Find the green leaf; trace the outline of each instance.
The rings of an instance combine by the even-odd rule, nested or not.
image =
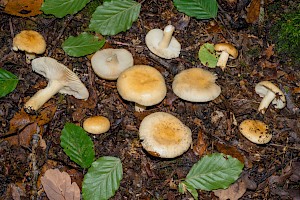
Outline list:
[[[120,182],[123,176],[122,164],[120,159],[115,157],[105,156],[100,158],[93,163],[84,177],[83,183],[82,190],[83,199],[88,200],[104,200],[108,199],[114,195],[116,190],[119,188]]]
[[[74,124],[70,123],[66,123],[62,131],[62,134],[60,138],[61,141],[60,144],[63,148],[64,152],[75,162],[83,168],[88,168],[94,160],[95,156],[94,147],[93,143],[91,139],[84,130],[84,129]]]
[[[178,188],[179,192],[183,194],[187,192],[185,191],[189,191],[192,195],[194,199],[198,199],[198,193],[197,191],[193,186],[188,183],[184,181],[182,182],[180,182]]]
[[[140,12],[141,4],[137,2],[130,0],[113,0],[111,1],[104,1],[103,5],[99,6],[93,14],[90,23],[89,28],[94,31],[103,35],[115,35],[123,31],[125,31],[131,28],[133,22],[137,20]]]
[[[15,89],[17,85],[19,80],[17,76],[16,76],[10,72],[6,70],[0,68],[0,98],[5,96],[11,92]]]
[[[41,7],[41,10],[46,14],[52,14],[55,16],[59,18],[61,18],[67,15],[68,14],[74,14],[81,10],[81,9],[85,7],[85,5],[91,0],[45,0]]]
[[[173,0],[174,4],[179,11],[182,12],[191,17],[195,17],[198,19],[204,19],[215,18],[217,15],[218,6],[216,0]]]
[[[99,41],[97,37],[88,33],[84,32],[85,33],[82,33],[78,36],[77,37],[71,36],[66,40],[63,42],[62,47],[65,52],[70,56],[78,57],[83,56],[94,53],[95,52],[101,48],[105,44],[105,40],[104,39],[100,41]]]
[[[221,153],[215,153],[204,157],[195,164],[194,165],[189,172],[185,180],[186,182],[190,184],[193,188],[198,189],[210,191],[216,189],[225,189],[230,185],[237,180],[244,166],[239,160],[228,155],[225,155]]]
[[[198,56],[202,64],[206,66],[211,68],[215,68],[217,64],[218,58],[218,57],[215,52],[214,47],[214,45],[209,43],[204,43],[200,48],[199,53],[198,51]]]

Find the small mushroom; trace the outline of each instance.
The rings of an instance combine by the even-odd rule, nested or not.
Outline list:
[[[151,52],[158,56],[163,58],[168,59],[179,57],[181,46],[180,44],[172,35],[175,29],[174,25],[169,25],[164,28],[164,30],[158,29],[153,29],[148,32],[145,39],[147,47],[149,48]]]
[[[216,75],[206,70],[199,68],[191,68],[182,71],[175,76],[172,84],[172,88],[175,94],[182,99],[193,102],[205,102],[213,100],[219,96],[221,92],[221,89],[215,82],[217,78]]]
[[[133,57],[131,53],[125,49],[117,49],[107,48],[109,49],[104,49],[97,52],[92,56],[91,61],[92,67],[95,73],[100,77],[104,79],[111,80],[116,80],[119,76],[121,72],[130,67],[133,66]]]
[[[109,119],[103,116],[93,116],[88,118],[83,122],[83,126],[84,130],[90,133],[95,134],[99,134],[104,133],[108,131],[110,127],[110,123]]]
[[[259,144],[263,144],[267,143],[271,140],[272,136],[272,134],[268,133],[268,126],[264,123],[258,120],[254,120],[249,119],[245,120],[239,125],[239,129],[242,134],[249,140],[254,143]]]
[[[226,63],[227,65],[228,58],[235,59],[236,59],[238,55],[238,51],[237,50],[233,45],[226,43],[219,43],[214,46],[215,51],[220,52],[221,52],[220,56],[217,63],[217,66],[222,67],[220,68],[224,71],[225,67],[226,69]]]
[[[42,57],[32,60],[32,69],[39,74],[42,75],[49,80],[48,84],[46,88],[40,90],[25,103],[25,109],[33,110],[36,111],[46,102],[53,96],[58,92],[64,94],[74,95],[73,96],[78,99],[85,99],[85,100],[89,97],[89,93],[87,89],[77,76],[75,73],[74,73],[64,65],[59,63],[55,59],[48,57]]]
[[[35,58],[36,54],[43,54],[45,51],[46,47],[46,43],[44,37],[39,33],[35,31],[31,30],[23,30],[13,38],[13,45],[12,49],[15,51],[22,50],[20,51],[25,51],[26,59],[26,63],[30,64],[30,61]]]
[[[139,135],[143,148],[148,151],[152,155],[157,157],[166,158],[173,158],[179,156],[185,152],[189,149],[192,143],[192,133],[189,127],[183,124],[179,119],[172,115],[168,113],[162,112],[155,112],[145,117],[142,121],[139,128]]]
[[[154,68],[150,66],[144,65],[134,65],[121,73],[117,81],[117,89],[122,98],[129,101],[135,102],[135,110],[139,112],[145,110],[146,106],[151,106],[157,104],[163,100],[166,95],[166,90],[167,92],[165,81],[163,77],[159,71]]]
[[[261,81],[263,82],[259,82],[255,87],[255,90],[258,95],[263,98],[259,106],[258,111],[264,114],[270,103],[272,103],[273,104],[275,108],[280,109],[284,108],[286,104],[286,99],[283,93],[277,86],[272,83],[268,81]]]

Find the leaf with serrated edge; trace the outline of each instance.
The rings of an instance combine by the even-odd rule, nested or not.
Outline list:
[[[0,68],[0,98],[5,96],[11,92],[15,89],[17,85],[19,80],[17,76],[16,76],[10,72],[6,70]]]
[[[43,4],[42,5],[41,10],[46,14],[52,14],[56,17],[61,18],[69,14],[74,14],[81,10],[81,9],[85,7],[85,5],[91,0],[45,0]]]
[[[116,190],[119,188],[120,182],[123,176],[123,172],[121,160],[119,158],[108,156],[104,156],[93,162],[87,173],[85,174],[83,182],[82,191],[83,199],[88,200],[104,200],[108,199],[114,195]]]
[[[206,44],[201,45],[200,49],[198,53],[198,56],[202,64],[206,66],[211,68],[215,68],[217,64],[218,59],[214,49],[214,45],[209,43],[204,43]]]
[[[103,35],[115,35],[123,31],[125,31],[131,28],[133,22],[137,20],[140,12],[141,4],[137,2],[130,0],[116,0],[108,2],[107,0],[103,5],[99,6],[93,14],[90,23],[89,28],[94,31]]]
[[[70,56],[78,57],[83,56],[94,53],[95,52],[101,48],[105,43],[105,41],[104,39],[100,41],[99,41],[97,37],[88,33],[84,32],[85,33],[82,33],[78,36],[77,37],[71,36],[66,40],[63,42],[62,47],[65,52]]]
[[[70,158],[72,160],[82,167],[83,168],[89,168],[95,157],[94,146],[94,145],[91,139],[84,130],[84,129],[74,124],[70,123],[66,123],[62,131],[62,134],[60,138],[61,141],[60,144],[63,148],[64,151]]]
[[[182,12],[191,17],[195,17],[198,19],[204,19],[215,18],[217,15],[218,6],[216,0],[173,0],[174,4],[179,11]]]
[[[185,180],[189,184],[196,189],[198,189],[210,191],[216,189],[224,189],[237,180],[244,166],[240,161],[235,158],[230,157],[232,156],[225,155],[221,153],[215,153],[204,157],[193,166],[189,172]]]

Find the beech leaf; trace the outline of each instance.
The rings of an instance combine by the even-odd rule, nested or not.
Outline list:
[[[0,98],[5,96],[11,92],[15,89],[18,83],[18,77],[13,74],[10,72],[6,70],[0,68]]]
[[[75,182],[71,183],[71,179],[68,173],[64,172],[61,172],[57,169],[50,169],[45,172],[45,173],[43,177],[41,177],[41,182],[46,193],[48,198],[51,200],[80,200],[80,190],[78,186]]]
[[[206,44],[201,45],[200,49],[198,53],[199,58],[202,64],[206,66],[211,68],[215,68],[217,64],[218,59],[216,53],[214,49],[214,45],[209,43],[204,43]]]
[[[60,144],[63,148],[64,151],[70,158],[72,160],[82,167],[83,168],[89,168],[95,157],[94,146],[94,145],[91,139],[84,130],[84,129],[74,124],[70,123],[66,123],[62,131],[62,134],[60,138],[61,142]]]

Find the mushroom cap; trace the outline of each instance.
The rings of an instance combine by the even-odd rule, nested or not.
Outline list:
[[[219,96],[221,92],[221,88],[214,82],[217,78],[217,76],[216,75],[206,70],[199,68],[191,68],[182,71],[175,76],[172,84],[172,88],[175,94],[182,99],[193,102],[205,102],[213,100]]]
[[[83,122],[83,126],[84,130],[90,133],[95,134],[99,134],[104,133],[108,131],[110,127],[110,123],[109,119],[103,116],[95,116],[85,119],[85,121]]]
[[[117,81],[117,89],[120,95],[126,100],[134,102],[144,106],[151,106],[157,104],[163,100],[166,95],[166,90],[167,92],[165,81],[163,77],[159,71],[154,68],[150,66],[144,65],[134,65],[121,73]]]
[[[91,61],[92,67],[95,73],[100,77],[104,79],[111,80],[116,80],[119,76],[121,72],[130,67],[133,66],[133,57],[131,53],[125,49],[117,49],[107,48],[109,49],[105,49],[98,51],[92,56]],[[113,59],[117,59],[117,62],[113,61]],[[112,57],[116,56],[116,58]]]
[[[261,97],[264,97],[269,91],[275,93],[273,94],[277,94],[275,98],[273,99],[272,104],[273,104],[275,108],[280,109],[284,108],[286,104],[286,100],[285,96],[281,90],[275,85],[269,81],[261,81],[255,86],[255,90],[257,94]]]
[[[169,46],[166,48],[161,49],[159,46],[159,45],[162,40],[164,35],[164,31],[160,29],[151,29],[147,34],[145,38],[145,41],[147,46],[150,50],[153,53],[158,56],[163,58],[168,59],[179,57],[180,52],[181,48],[181,44],[176,40],[176,38],[172,36]],[[166,29],[168,27],[167,25]]]
[[[232,56],[230,57],[234,59],[237,58],[238,54],[238,52],[236,48],[232,45],[227,43],[218,43],[220,44],[215,44],[214,47],[215,51],[225,51],[230,55]]]
[[[49,57],[39,57],[41,58],[37,58],[32,61],[32,67],[33,71],[34,71],[48,79],[50,84],[51,81],[57,81],[61,83],[64,87],[60,90],[59,89],[59,93],[65,94],[72,95],[78,99],[86,99],[89,97],[89,93],[86,87],[85,86],[74,72],[73,72],[64,65],[58,62],[54,59]]]
[[[192,133],[189,127],[183,124],[179,119],[172,115],[168,113],[162,112],[155,112],[145,117],[142,121],[139,128],[139,135],[143,148],[148,151],[151,155],[163,158],[173,158],[178,156],[182,154],[189,149],[192,143]]]
[[[13,38],[13,50],[17,51],[18,50],[25,51],[29,53],[33,53],[40,54],[44,53],[46,48],[46,43],[43,36],[39,33],[35,31],[31,30],[23,30]]]
[[[239,125],[239,129],[242,134],[249,140],[254,143],[259,144],[263,144],[267,143],[271,140],[272,136],[272,134],[269,134],[268,131],[268,126],[264,123],[258,120],[254,120],[248,119],[246,120],[245,120]]]

